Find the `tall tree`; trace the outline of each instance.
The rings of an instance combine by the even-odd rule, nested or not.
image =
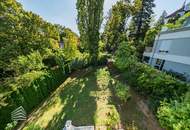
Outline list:
[[[145,35],[148,30],[150,26],[151,21],[153,12],[153,7],[155,7],[154,0],[141,0],[141,2],[138,1],[140,0],[135,0],[134,2],[142,5],[138,6],[140,7],[138,11],[136,11],[136,12],[132,18],[130,25],[130,35],[133,39],[134,40],[143,40],[145,36]],[[137,1],[139,2],[136,2]]]
[[[90,53],[92,57],[92,61],[94,62],[97,60],[98,52],[99,33],[99,32],[103,18],[103,10],[104,0],[77,0],[77,4],[76,4],[78,12],[77,22],[80,35],[80,38],[82,46]]]
[[[165,17],[167,16],[167,12],[164,10],[162,14],[157,21],[154,26],[156,27],[154,28],[158,28],[156,29],[161,30],[163,24],[164,26],[165,22]]]
[[[107,51],[110,52],[115,52],[115,51],[117,48],[119,43],[126,38],[126,22],[127,22],[130,15],[130,10],[129,1],[120,0],[114,5],[109,13],[108,20],[106,24],[105,29],[103,35],[103,41],[105,42]]]
[[[165,23],[165,17],[167,16],[167,12],[165,11],[163,11],[162,15],[161,15],[152,28],[149,29],[146,33],[144,40],[144,45],[147,46],[151,46],[152,47],[154,43],[156,35],[158,35],[160,32],[162,28],[162,27]]]
[[[55,26],[45,21],[39,16],[31,12],[28,12],[23,9],[21,4],[19,3],[15,0],[9,0],[3,1],[1,0],[0,5],[0,71],[4,73],[5,72],[9,71],[13,72],[11,67],[10,66],[13,60],[17,59],[19,56],[24,55],[28,55],[33,52],[35,51],[39,51],[40,53],[44,53],[44,52],[47,48],[50,49],[55,49],[59,48],[59,34]],[[10,75],[4,74],[6,78]],[[12,73],[11,76],[13,75]]]

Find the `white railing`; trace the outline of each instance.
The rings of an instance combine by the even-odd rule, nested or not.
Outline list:
[[[145,47],[145,52],[152,52],[153,48],[154,47]]]

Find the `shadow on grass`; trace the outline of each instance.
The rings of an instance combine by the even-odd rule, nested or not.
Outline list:
[[[63,128],[67,120],[72,120],[74,125],[91,125],[95,124],[94,117],[96,110],[96,97],[90,95],[91,90],[92,91],[96,91],[97,90],[96,83],[96,76],[93,75],[95,74],[91,72],[87,74],[89,75],[87,76],[79,76],[77,77],[73,76],[70,78],[75,79],[71,82],[67,83],[59,93],[57,96],[61,99],[61,104],[63,104],[63,107],[60,112],[54,115],[46,128],[48,130],[58,130]]]
[[[114,104],[120,116],[121,122],[121,126],[126,129],[127,126],[131,126],[132,123],[135,123],[136,126],[142,130],[146,130],[146,126],[143,124],[143,120],[145,120],[145,118],[143,114],[139,109],[137,103],[136,94],[131,90],[130,89],[131,98],[126,102],[128,103],[124,103],[115,96],[113,88],[111,87],[110,89],[112,93],[112,98],[111,96],[109,102],[112,104]],[[112,78],[118,80],[123,83],[126,84],[127,80],[124,78],[123,78],[122,74],[117,72],[117,70],[113,69],[109,69],[110,75],[111,73]]]

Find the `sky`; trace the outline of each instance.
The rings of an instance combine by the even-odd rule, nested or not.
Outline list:
[[[75,7],[76,3],[77,0],[43,0],[43,2],[40,0],[18,0],[23,6],[24,9],[28,11],[31,11],[41,16],[41,17],[49,22],[63,25],[64,26],[68,27],[74,31],[74,32],[78,33],[78,31],[76,21],[77,16],[76,5]],[[155,19],[156,19],[161,15],[164,10],[166,10],[169,15],[171,13],[182,6],[184,2],[184,0],[155,0],[156,7],[154,9],[155,15]],[[105,0],[104,7],[104,16],[106,16],[108,11],[117,0]],[[187,0],[187,2],[190,2],[190,0]]]

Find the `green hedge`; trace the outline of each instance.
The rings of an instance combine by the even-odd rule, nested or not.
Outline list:
[[[162,127],[166,129],[167,130],[190,130],[190,99],[189,95],[187,99],[187,97],[183,99],[180,101],[171,101],[170,103],[164,102],[162,102],[160,107],[159,107],[157,116]]]
[[[55,70],[54,70],[47,72],[40,72],[42,71],[37,72],[35,71],[25,74],[16,81],[18,82],[12,85],[13,89],[14,87],[15,86],[19,86],[16,90],[11,93],[6,97],[6,101],[7,105],[0,108],[0,128],[5,128],[6,124],[10,122],[11,122],[11,112],[15,109],[20,106],[23,106],[26,111],[28,114],[45,99],[63,82],[64,79],[65,81],[66,75],[59,69]]]
[[[177,99],[187,92],[190,85],[177,79],[165,73],[159,71],[155,69],[150,66],[140,63],[136,63],[126,68],[125,73],[124,75],[129,84],[133,87],[140,93],[146,96],[150,97],[151,101],[152,101],[151,104],[153,108],[157,108],[159,106],[159,102],[165,100]]]
[[[46,70],[40,71],[35,71],[29,72],[20,76],[16,78],[14,83],[10,83],[9,86],[13,91],[11,92],[7,95],[2,98],[0,97],[6,104],[7,105],[0,106],[0,129],[1,129],[5,128],[6,124],[12,122],[11,119],[11,112],[15,109],[20,106],[23,106],[26,111],[28,114],[48,97],[66,78],[69,74],[70,73],[76,70],[84,68],[90,65],[89,58],[88,54],[84,54],[79,56],[74,60],[70,61],[69,60],[59,68],[53,70],[49,70],[52,68],[49,68],[47,72]],[[99,58],[98,62],[97,60],[98,64],[105,64],[107,59],[107,55],[104,55]]]

